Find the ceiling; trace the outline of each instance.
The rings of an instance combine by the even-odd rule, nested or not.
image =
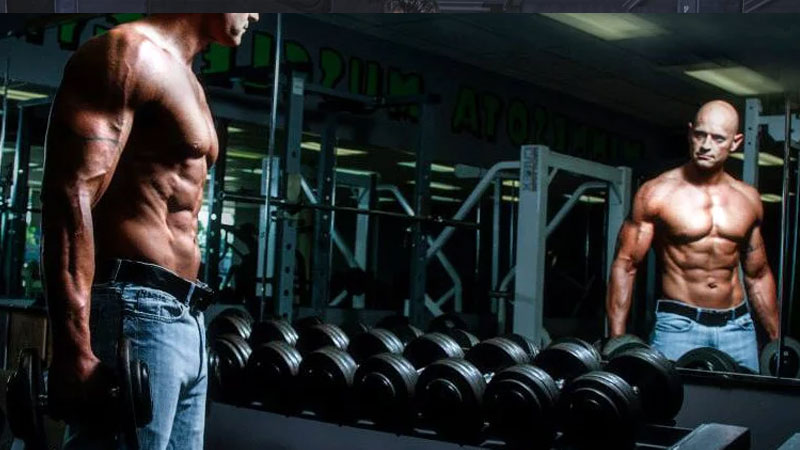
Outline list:
[[[677,14],[637,15],[664,29],[666,33],[653,37],[607,41],[538,14],[441,14],[437,15],[365,14],[342,15],[320,14],[309,17],[449,58],[555,90],[667,127],[681,129],[700,103],[712,98],[726,98],[742,106],[744,100],[683,74],[684,70],[704,64],[743,65],[780,82],[795,98],[800,88],[800,15],[792,14],[747,15],[737,14]]]

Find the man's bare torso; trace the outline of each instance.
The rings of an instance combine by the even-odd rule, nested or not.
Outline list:
[[[656,250],[662,263],[662,289],[664,297],[681,301],[698,307],[715,308],[728,308],[740,304],[744,296],[738,272],[740,253],[758,219],[758,193],[751,187],[724,173],[720,183],[711,185],[693,184],[687,180],[682,167],[667,172],[647,183],[646,205],[654,217]]]
[[[159,92],[154,99],[136,109],[130,134],[110,184],[93,210],[96,261],[112,258],[124,258],[156,263],[188,279],[196,279],[201,256],[197,243],[197,223],[207,171],[217,157],[218,145],[214,124],[200,84],[186,63],[167,51],[156,32],[143,23],[115,28],[114,33],[127,34],[126,39],[140,43],[140,50],[158,72],[161,85],[154,88]]]

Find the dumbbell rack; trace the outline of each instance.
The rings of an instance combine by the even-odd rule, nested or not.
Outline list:
[[[206,448],[235,448],[243,450],[269,448],[302,449],[323,448],[331,450],[342,449],[363,449],[380,448],[384,450],[430,449],[434,450],[492,448],[501,449],[510,448],[501,441],[488,436],[480,446],[461,445],[440,439],[435,433],[417,429],[412,433],[400,435],[383,430],[364,422],[342,426],[318,420],[311,415],[289,417],[262,410],[257,404],[242,407],[210,401],[206,425]],[[682,450],[750,449],[750,431],[746,428],[720,424],[703,424],[693,429],[669,426],[649,425],[644,428],[637,440],[636,449],[664,449],[675,448],[679,443]],[[557,438],[553,449],[566,449]]]

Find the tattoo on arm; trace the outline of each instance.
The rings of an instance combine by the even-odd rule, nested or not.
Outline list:
[[[748,244],[744,249],[744,253],[747,254],[751,253],[757,250],[764,248],[764,244],[762,243],[761,243],[753,245],[754,244]]]

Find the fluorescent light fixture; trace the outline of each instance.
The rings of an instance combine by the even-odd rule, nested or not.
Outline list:
[[[431,165],[431,171],[435,172],[444,173],[454,173],[456,169],[452,166],[445,165],[441,164],[433,163]],[[416,168],[416,161],[403,161],[396,164],[403,167]]]
[[[433,189],[449,191],[458,191],[462,189],[461,187],[449,184],[438,182],[430,182],[430,188]],[[414,185],[415,184],[415,180],[411,180],[406,183]]]
[[[235,181],[239,180],[239,177],[233,176],[225,176],[224,179],[224,181],[228,182],[231,181]]]
[[[234,126],[228,126],[228,128],[227,130],[229,134],[236,134],[243,133],[245,130],[242,128]]]
[[[518,196],[504,195],[500,198],[504,201],[511,202],[517,202],[519,201],[519,197]]]
[[[783,160],[776,156],[769,153],[763,152],[759,152],[758,159],[758,165],[767,167],[772,166],[783,166]],[[742,160],[744,159],[744,152],[736,152],[731,154],[730,153],[730,157],[735,159]]]
[[[357,169],[341,168],[337,167],[336,169],[335,167],[336,172],[342,173],[346,173],[356,175],[372,175],[376,173],[372,171],[359,170]]]
[[[602,39],[611,41],[654,36],[667,33],[664,29],[636,15],[630,14],[621,14],[561,13],[541,14],[551,19]]]
[[[512,187],[516,188],[519,187],[519,180],[515,180],[509,179],[507,180],[503,180],[502,184],[503,186]]]
[[[593,195],[581,195],[578,200],[579,202],[584,203],[605,203],[605,198],[599,196]],[[572,195],[564,194],[565,199],[566,198],[572,198]]]
[[[380,203],[384,203],[395,202],[396,200],[395,198],[391,197],[379,197],[378,202]]]
[[[13,100],[22,101],[35,99],[46,98],[50,95],[35,92],[19,90],[15,89],[8,89],[8,99]],[[0,98],[2,95],[4,90],[0,87]]]
[[[263,159],[266,155],[260,153],[249,151],[244,150],[228,149],[226,153],[230,157],[242,159],[259,160]]]
[[[445,196],[433,195],[429,198],[434,201],[453,203],[460,203],[461,199]]]
[[[687,75],[709,84],[713,85],[733,94],[742,96],[778,93],[783,92],[783,87],[777,82],[753,70],[743,66],[732,66],[706,69],[692,70],[688,70],[684,72]]]
[[[350,156],[361,155],[366,154],[367,151],[348,148],[340,147],[335,147],[337,156]],[[321,151],[321,143],[312,141],[303,141],[300,148],[313,151]]]
[[[761,194],[761,200],[766,203],[780,203],[781,201],[781,196],[776,194],[770,193],[764,193],[766,194]]]

